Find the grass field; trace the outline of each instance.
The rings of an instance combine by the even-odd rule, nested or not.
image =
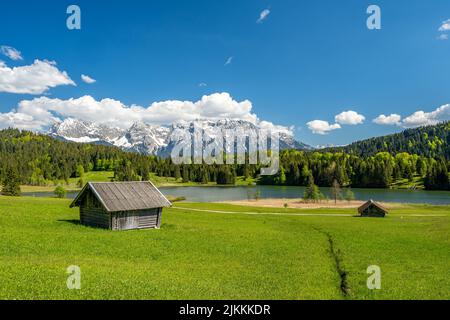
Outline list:
[[[207,204],[179,203],[173,208],[164,211],[162,229],[116,232],[85,227],[78,224],[78,210],[68,208],[69,200],[38,198],[14,198],[0,197],[0,299],[450,299],[450,207],[417,205],[394,208],[386,219],[356,218],[352,209],[335,209],[305,210],[243,207],[224,204]],[[382,290],[371,291],[366,288],[366,270],[369,265],[379,265],[382,272]],[[66,286],[66,269],[70,264],[81,267],[81,290],[68,290]],[[346,277],[346,296],[341,288],[343,273]],[[341,274],[337,269],[338,260]]]

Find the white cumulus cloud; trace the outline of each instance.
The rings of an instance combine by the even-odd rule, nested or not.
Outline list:
[[[31,65],[9,68],[4,62],[0,61],[0,92],[23,94],[42,94],[51,88],[62,85],[76,85],[74,83],[65,71],[60,71],[56,66],[55,62],[35,60],[33,64]]]
[[[437,29],[441,32],[443,32],[450,31],[450,19],[447,20],[442,22],[442,23],[439,29]]]
[[[135,122],[166,125],[182,121],[193,121],[199,119],[213,120],[228,119],[249,121],[267,129],[292,133],[292,128],[276,125],[270,122],[260,120],[252,111],[252,104],[249,100],[237,101],[232,98],[229,93],[224,92],[203,96],[200,100],[195,102],[189,101],[171,100],[152,103],[147,107],[135,105],[128,106],[117,100],[111,99],[103,99],[99,101],[90,96],[84,96],[76,99],[72,98],[67,100],[53,99],[46,97],[41,97],[30,100],[24,100],[20,102],[17,109],[8,113],[0,114],[0,127],[14,127],[25,129],[42,131],[52,124],[69,117],[127,129]]]
[[[331,124],[330,126],[329,122],[321,120],[315,120],[307,123],[308,128],[315,134],[324,135],[334,130],[340,129],[342,127],[338,124]]]
[[[436,38],[439,40],[444,40],[444,41],[449,39],[449,37],[447,33],[445,33],[450,31],[450,19],[447,20],[442,22],[442,23],[438,30],[438,31],[442,33]]]
[[[365,117],[362,115],[354,111],[350,110],[349,111],[345,111],[335,116],[335,122],[339,124],[346,125],[356,125],[364,123]]]
[[[382,114],[373,120],[374,123],[381,125],[400,125],[401,120],[401,116],[397,114],[392,114],[388,116]]]
[[[311,121],[307,123],[308,128],[315,134],[325,135],[334,130],[341,129],[341,125],[355,125],[362,124],[366,118],[362,115],[354,111],[350,110],[349,111],[345,111],[335,116],[335,123],[331,125],[328,121],[318,120]]]
[[[96,82],[96,80],[87,75],[82,74],[81,77],[82,81],[88,84],[92,84]]]
[[[257,23],[261,23],[268,17],[271,12],[269,9],[267,9],[263,10],[260,14],[260,17],[258,18]]]
[[[19,60],[23,60],[23,58],[20,51],[12,47],[8,46],[1,46],[0,48],[0,52],[12,60],[16,61]]]
[[[407,117],[402,121],[402,125],[409,128],[422,126],[429,125],[433,125],[437,124],[441,122],[450,120],[450,103],[442,106],[431,112],[417,111],[411,115]]]
[[[22,113],[18,113],[13,111],[8,113],[0,113],[0,129],[13,128],[17,128],[25,130],[37,130],[35,129],[46,125],[47,121],[43,121],[38,119],[34,119],[33,116]]]

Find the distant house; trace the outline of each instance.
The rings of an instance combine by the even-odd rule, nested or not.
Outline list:
[[[107,182],[103,183],[88,183],[73,201],[70,207],[80,207],[80,222],[84,225],[103,228],[113,230],[125,230],[155,228],[159,228],[161,224],[162,210],[165,206],[170,208],[171,204],[167,199],[151,182]]]
[[[385,216],[388,212],[388,210],[378,203],[372,200],[370,200],[358,208],[358,212],[364,217],[385,217]]]

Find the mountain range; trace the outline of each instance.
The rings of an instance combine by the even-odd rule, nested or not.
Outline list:
[[[72,118],[68,118],[63,121],[55,124],[51,127],[48,133],[49,135],[61,140],[82,143],[91,143],[115,146],[127,151],[136,152],[143,154],[167,157],[171,152],[177,141],[174,141],[173,134],[175,130],[185,130],[193,136],[194,132],[194,122],[179,122],[168,126],[152,125],[140,122],[136,122],[129,129],[122,129]],[[256,125],[250,122],[242,120],[236,120],[225,119],[221,120],[197,120],[195,124],[201,126],[204,132],[204,141],[213,140],[215,129],[233,130],[237,136],[247,133],[256,133],[260,128]],[[299,142],[288,132],[280,132],[280,138],[279,145],[281,150],[285,149],[312,150],[313,148],[306,144]]]

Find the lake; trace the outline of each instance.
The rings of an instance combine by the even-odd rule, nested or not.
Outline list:
[[[192,202],[212,202],[253,199],[259,190],[261,200],[262,198],[284,198],[288,199],[301,198],[306,187],[265,186],[241,186],[219,187],[212,186],[204,187],[195,187],[164,187],[160,188],[161,192],[167,196],[181,196],[186,197],[186,200]],[[357,200],[366,200],[371,199],[383,202],[412,203],[441,204],[445,204],[450,205],[450,192],[446,191],[422,191],[402,190],[380,189],[355,189],[353,191]],[[24,196],[49,197],[55,196],[50,192],[37,192],[33,193],[23,193]],[[331,198],[330,188],[321,188],[321,191],[327,196]],[[77,193],[72,192],[68,194],[68,198],[74,198]]]

